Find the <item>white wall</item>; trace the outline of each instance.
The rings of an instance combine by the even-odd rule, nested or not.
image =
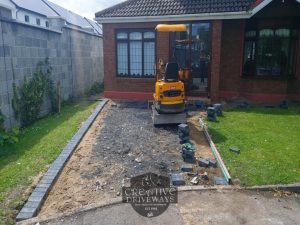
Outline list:
[[[9,0],[0,0],[0,6],[2,6],[2,7],[10,9],[12,12],[12,18],[15,19],[16,19],[16,8],[14,4]]]
[[[46,27],[46,21],[50,22],[49,21],[47,18],[34,13],[29,12],[24,10],[18,10],[17,12],[17,16],[16,16],[18,21],[25,22],[25,15],[28,15],[29,17],[29,24],[36,25],[38,26],[36,22],[37,17],[39,20],[40,18],[40,26],[42,27]]]

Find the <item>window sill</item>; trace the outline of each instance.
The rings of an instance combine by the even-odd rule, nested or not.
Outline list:
[[[294,80],[297,78],[294,76],[280,76],[264,75],[242,75],[241,77],[244,79],[249,79],[266,80],[284,80],[282,81],[287,80]]]
[[[139,80],[146,79],[148,80],[155,79],[155,76],[139,76],[141,77],[137,76],[117,76],[119,75],[115,76],[118,78],[116,79],[132,79],[136,80],[135,79]]]

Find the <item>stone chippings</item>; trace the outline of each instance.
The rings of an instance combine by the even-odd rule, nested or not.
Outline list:
[[[177,126],[166,126],[159,128],[155,128],[152,123],[151,114],[151,110],[146,108],[148,103],[124,102],[119,103],[117,107],[112,107],[103,122],[103,126],[100,133],[97,136],[96,142],[93,147],[89,163],[98,165],[94,173],[88,172],[80,174],[84,177],[90,179],[95,179],[96,176],[107,177],[108,179],[113,176],[113,181],[106,185],[115,185],[116,190],[122,186],[122,180],[149,172],[155,173],[167,176],[172,173],[179,171],[182,164],[182,159],[180,153],[181,148],[178,142],[177,130]]]
[[[20,212],[17,216],[17,221],[28,219],[36,216],[43,202],[47,196],[60,172],[61,172],[65,164],[88,129],[99,113],[105,105],[106,101],[102,101],[94,111],[91,116],[87,119],[81,127],[69,142],[61,153],[57,158],[52,164],[48,170],[44,175],[42,179],[31,194],[28,200]]]

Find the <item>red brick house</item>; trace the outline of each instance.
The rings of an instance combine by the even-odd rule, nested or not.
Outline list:
[[[103,11],[96,13],[96,20],[103,25],[104,50],[105,96],[110,98],[127,99],[152,99],[152,94],[154,90],[155,76],[153,67],[156,57],[167,62],[176,59],[182,68],[190,64],[193,74],[193,84],[187,95],[201,97],[205,96],[210,98],[214,101],[225,98],[242,97],[251,101],[274,102],[286,99],[295,100],[300,100],[300,44],[299,40],[300,16],[300,0],[294,0],[169,0],[128,0]],[[183,23],[188,25],[188,33],[156,33],[154,29],[158,23]],[[174,40],[192,38],[192,44],[181,46]]]

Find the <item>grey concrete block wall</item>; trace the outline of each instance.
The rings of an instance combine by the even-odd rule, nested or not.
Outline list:
[[[56,30],[42,28],[20,23],[3,17],[0,22],[0,106],[2,113],[6,116],[5,127],[10,127],[16,125],[13,110],[11,106],[11,102],[13,95],[12,85],[14,81],[18,86],[23,83],[25,77],[31,77],[35,69],[38,62],[48,57],[53,68],[52,75],[52,79],[56,84],[59,80],[61,84],[61,91],[63,100],[82,96],[87,89],[96,81],[103,81],[103,62],[102,41],[101,37],[87,32],[81,31],[65,26],[60,20],[56,23],[52,20],[56,25]],[[51,105],[46,101],[43,107],[42,115],[46,115],[49,111]],[[57,25],[61,25],[60,29]]]

